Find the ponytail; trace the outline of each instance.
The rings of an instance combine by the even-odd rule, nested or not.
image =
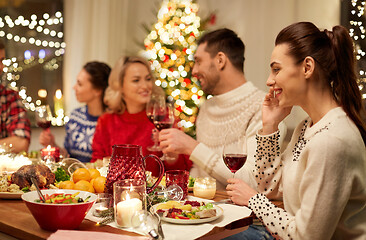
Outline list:
[[[362,104],[361,94],[357,85],[356,62],[352,40],[348,33],[347,29],[341,26],[334,26],[331,32],[326,30],[321,31],[313,24],[309,22],[297,22],[283,29],[278,35],[276,39],[275,45],[286,43],[289,47],[289,54],[294,58],[295,62],[300,63],[308,56],[314,57],[319,67],[319,74],[322,74],[322,79],[326,79],[327,83],[333,94],[335,100],[343,109],[351,120],[355,123],[361,134],[364,143],[366,146],[366,128],[365,124],[362,120],[361,115],[366,114]]]
[[[356,66],[356,62],[352,40],[349,35],[347,30],[341,26],[336,26],[331,30],[334,32],[324,31],[330,39],[336,65],[335,67],[336,73],[334,78],[330,78],[332,82],[330,83],[335,97],[337,101],[359,129],[365,145],[366,145],[366,127],[362,119],[361,115],[365,113],[362,102],[361,94],[357,84]]]

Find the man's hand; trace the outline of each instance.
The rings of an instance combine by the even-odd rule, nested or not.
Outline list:
[[[169,128],[171,129],[166,129],[162,130],[159,134],[160,147],[162,148],[164,154],[165,153],[171,153],[182,154],[191,155],[191,154],[194,149],[198,144],[198,142],[194,139],[180,130],[175,128]]]

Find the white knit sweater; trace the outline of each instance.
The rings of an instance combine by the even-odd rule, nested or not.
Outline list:
[[[271,191],[275,194],[283,192],[284,210],[276,207],[262,194],[258,194],[250,199],[249,206],[271,232],[284,239],[308,240],[345,239],[366,239],[366,152],[364,143],[356,126],[347,116],[343,109],[339,107],[330,111],[318,122],[312,126],[309,118],[301,123],[295,130],[289,145],[282,155],[278,150],[278,133],[266,136],[258,135],[257,166],[258,172],[257,179],[260,191]]]
[[[222,156],[225,137],[229,131],[238,133],[229,140],[234,143],[239,142],[239,146],[247,150],[248,157],[244,166],[236,172],[235,177],[240,178],[247,182],[251,187],[256,187],[255,179],[253,175],[256,144],[255,135],[257,131],[262,126],[261,117],[261,107],[265,94],[264,92],[257,89],[250,81],[229,92],[215,96],[207,100],[201,107],[197,120],[197,138],[199,145],[195,148],[190,157],[194,164],[190,174],[194,177],[201,177],[209,175],[217,179],[217,188],[222,189],[227,185],[226,180],[233,176],[229,169],[225,166]]]

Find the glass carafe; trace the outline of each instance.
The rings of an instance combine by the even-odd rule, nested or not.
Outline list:
[[[153,155],[148,155],[144,157],[142,154],[142,148],[138,145],[125,144],[123,145],[113,145],[112,155],[110,161],[106,183],[106,192],[113,195],[113,183],[119,180],[130,179],[138,179],[146,181],[146,177],[145,172],[146,165],[145,161],[150,158],[152,158],[159,163],[159,175],[153,186],[147,189],[147,194],[151,192],[157,187],[161,180],[164,174],[164,166],[161,160],[157,156]]]

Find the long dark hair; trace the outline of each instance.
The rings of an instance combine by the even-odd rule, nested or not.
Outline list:
[[[301,63],[307,56],[311,56],[315,60],[318,73],[323,75],[324,79],[327,79],[327,85],[332,90],[335,101],[341,106],[358,128],[366,145],[366,129],[365,124],[362,120],[361,115],[365,113],[363,108],[361,94],[357,85],[356,62],[352,40],[349,35],[347,29],[341,26],[334,26],[332,31],[325,30],[321,31],[313,24],[309,22],[297,22],[283,29],[278,35],[275,42],[276,45],[286,43],[289,48],[289,55],[293,57],[297,63]]]
[[[111,71],[111,68],[106,64],[102,62],[93,61],[86,63],[83,67],[83,69],[90,74],[91,78],[90,81],[94,88],[102,90],[102,98],[101,98],[103,105],[103,110],[105,110],[107,106],[103,101],[104,97],[105,91],[108,85],[108,78]]]

